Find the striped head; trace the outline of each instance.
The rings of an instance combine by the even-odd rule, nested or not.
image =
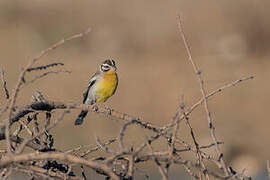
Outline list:
[[[100,71],[103,72],[107,72],[111,70],[116,71],[117,69],[115,63],[115,61],[111,59],[108,59],[104,61],[100,66]]]

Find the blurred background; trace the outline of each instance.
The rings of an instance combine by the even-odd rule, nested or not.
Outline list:
[[[270,44],[269,1],[238,0],[214,1],[177,0],[165,1],[160,0],[114,1],[78,1],[66,0],[50,1],[0,0],[0,65],[6,71],[7,86],[10,91],[14,87],[21,69],[25,65],[42,50],[46,48],[63,38],[83,31],[91,26],[92,32],[82,39],[78,39],[68,43],[53,51],[46,57],[39,61],[38,65],[43,65],[55,62],[64,62],[65,68],[73,73],[68,74],[51,75],[23,89],[20,93],[18,104],[23,105],[29,104],[33,90],[40,90],[49,100],[80,103],[82,99],[82,93],[86,87],[90,78],[104,59],[111,58],[115,60],[118,66],[119,84],[116,94],[105,103],[117,110],[136,116],[160,126],[169,123],[180,102],[180,95],[184,94],[186,107],[190,107],[201,98],[198,82],[191,66],[188,61],[186,52],[178,33],[177,24],[177,14],[181,15],[187,37],[192,49],[193,58],[200,68],[208,91],[213,90],[237,79],[251,75],[255,75],[255,79],[228,89],[210,100],[209,104],[214,120],[218,139],[226,143],[222,146],[225,156],[225,161],[239,171],[245,168],[247,174],[256,179],[266,179],[266,160],[270,157],[269,128],[270,86],[269,82],[270,72],[269,50]],[[73,123],[79,111],[74,109],[71,114],[52,131],[55,136],[55,146],[67,150],[83,144],[95,144],[95,136],[99,137],[104,141],[118,136],[122,122],[110,121],[105,117],[90,113],[82,127],[74,127]],[[191,115],[191,123],[196,133],[197,138],[202,145],[212,143],[205,113],[203,108],[199,108]],[[128,134],[128,144],[140,144],[144,139],[139,128],[131,128]],[[190,141],[190,136],[185,125],[182,123],[180,135],[183,139]],[[0,93],[0,106],[5,102],[5,96],[1,86]],[[30,79],[34,77],[34,73],[25,77]],[[143,179],[143,173],[136,176]]]

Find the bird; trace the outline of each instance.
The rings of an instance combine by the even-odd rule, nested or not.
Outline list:
[[[110,59],[106,59],[99,67],[99,70],[92,76],[85,91],[83,93],[83,104],[87,104],[92,105],[96,103],[103,102],[104,102],[115,93],[116,90],[118,85],[118,81],[117,68],[114,60]],[[83,122],[88,112],[88,110],[82,110],[78,116],[74,123],[74,125],[81,125]]]

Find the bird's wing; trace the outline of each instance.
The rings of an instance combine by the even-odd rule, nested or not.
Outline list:
[[[84,104],[87,99],[88,95],[88,93],[90,89],[95,83],[97,79],[98,72],[94,74],[95,75],[91,77],[93,78],[91,78],[89,84],[88,82],[88,87],[86,89],[83,93],[83,102]]]

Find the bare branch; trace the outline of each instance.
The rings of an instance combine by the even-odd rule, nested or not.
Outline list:
[[[179,15],[178,27],[179,31],[185,46],[188,56],[188,58],[190,62],[191,63],[195,74],[197,75],[200,86],[200,89],[204,100],[203,104],[204,103],[205,112],[206,112],[210,130],[210,133],[213,140],[216,145],[215,148],[218,158],[220,161],[221,162],[224,173],[228,176],[229,174],[229,172],[223,159],[223,155],[219,146],[217,142],[217,139],[215,133],[215,126],[214,128],[212,117],[210,113],[206,96],[206,91],[204,85],[204,83],[202,79],[201,72],[193,60],[191,53],[191,50],[187,40],[182,26],[181,18]]]
[[[48,170],[35,166],[25,166],[27,165],[20,166],[22,165],[18,165],[13,169],[15,170],[28,173],[36,174],[42,177],[47,178],[52,177],[51,179],[53,180],[55,178],[67,179],[76,180],[83,180],[83,179],[77,176],[70,176],[66,177],[66,174],[60,172],[56,172]]]
[[[38,160],[55,159],[65,161],[72,163],[84,165],[91,168],[95,170],[101,170],[103,171],[113,179],[116,180],[120,180],[112,170],[107,165],[90,160],[86,160],[82,158],[74,156],[74,155],[56,152],[46,152],[42,153],[35,153],[19,154],[7,155],[2,157],[0,161],[0,168],[2,168],[7,167],[13,163],[25,162],[29,161]]]
[[[133,179],[134,171],[134,157],[135,156],[131,155],[129,157],[129,163],[127,175],[129,179]]]
[[[125,151],[125,149],[123,143],[123,139],[125,131],[127,127],[128,126],[136,122],[134,121],[136,120],[132,120],[127,122],[121,127],[120,131],[118,141],[119,139],[119,145],[120,151]]]
[[[162,166],[154,154],[154,152],[149,140],[147,140],[147,144],[150,150],[152,156],[154,160],[154,161],[158,167],[159,170],[162,177],[162,180],[168,180],[168,175],[165,170],[163,166],[162,168]]]
[[[267,162],[267,170],[268,176],[268,180],[270,180],[270,161],[268,159]]]
[[[170,159],[167,165],[166,166],[167,171],[168,171],[171,164],[172,162],[173,164],[173,157],[175,150],[175,144],[178,130],[179,130],[180,123],[182,119],[181,118],[182,115],[184,111],[183,110],[184,103],[183,101],[180,105],[179,109],[176,114],[174,118],[172,119],[172,123],[170,124],[174,124],[175,122],[175,127],[172,135],[171,142],[170,144],[169,142],[169,159]],[[182,102],[183,100],[183,95],[182,97]]]
[[[4,123],[0,124],[0,140],[6,140],[6,149],[0,150],[1,155],[0,164],[1,173],[0,178],[10,178],[9,175],[15,171],[19,171],[29,174],[29,178],[41,178],[52,179],[56,178],[63,179],[88,179],[86,172],[88,166],[98,174],[105,176],[105,179],[117,179],[130,180],[134,179],[134,174],[141,170],[140,163],[147,162],[153,162],[158,168],[163,180],[168,180],[169,172],[171,165],[185,169],[186,173],[193,178],[198,179],[245,179],[244,171],[239,173],[232,169],[232,167],[227,168],[224,162],[222,153],[219,145],[223,143],[218,141],[215,134],[214,122],[208,106],[208,101],[225,89],[237,85],[242,82],[253,79],[253,76],[242,78],[227,84],[209,93],[207,91],[204,84],[201,71],[193,59],[190,46],[183,30],[183,26],[179,16],[178,29],[188,55],[188,62],[190,62],[198,80],[200,90],[202,97],[194,104],[189,108],[185,109],[183,96],[179,107],[169,123],[161,126],[156,125],[145,120],[116,110],[112,108],[97,104],[93,105],[78,104],[70,102],[59,102],[47,100],[40,92],[36,91],[33,94],[31,103],[26,105],[17,105],[16,100],[24,87],[48,75],[64,72],[70,72],[61,69],[49,71],[56,66],[62,66],[65,64],[57,62],[39,66],[34,65],[42,58],[47,55],[53,50],[58,47],[73,39],[82,37],[90,32],[90,29],[83,33],[76,34],[60,41],[48,48],[42,51],[25,66],[22,70],[10,97],[4,106],[0,107],[0,116],[6,112],[8,118],[3,119]],[[70,120],[74,118],[63,118],[72,109],[89,110],[87,111],[104,116],[109,120],[113,119],[123,121],[123,123],[119,130],[119,134],[117,138],[111,138],[103,142],[104,137],[96,138],[96,144],[90,145],[81,145],[70,150],[62,150],[61,147],[55,148],[56,139],[51,131],[61,120]],[[206,113],[212,140],[210,144],[203,145],[199,143],[200,136],[198,131],[191,126],[190,114],[202,104]],[[139,145],[133,144],[131,148],[127,148],[128,139],[124,139],[129,130],[128,126],[133,124],[145,133],[144,129],[148,130],[151,134],[143,141]],[[188,128],[192,142],[180,138],[179,134],[182,133],[182,128]],[[26,74],[44,69],[38,76],[25,80]],[[165,150],[157,149],[153,151],[153,142],[162,143],[161,147],[168,146]],[[81,167],[82,173],[73,172],[74,166]],[[6,85],[4,74],[2,69],[2,80],[5,91]],[[192,155],[193,159],[188,160],[184,159],[185,154]],[[52,121],[53,114],[63,112]],[[216,154],[211,154],[210,148],[215,148]],[[268,160],[267,165],[268,172],[270,172],[269,162]],[[180,126],[184,120],[187,126]],[[102,149],[107,153],[98,153]],[[223,171],[217,171],[217,167],[223,169]],[[118,144],[111,146],[116,140]]]
[[[254,76],[247,76],[249,77],[245,77],[237,80],[230,83],[226,84],[223,86],[215,90],[208,94],[205,98],[207,99],[217,94],[222,92],[225,89],[238,85],[240,83],[250,80],[254,78]],[[205,99],[203,98],[201,98],[198,102],[191,106],[187,112],[186,111],[186,115],[188,115],[201,104],[203,103]]]
[[[4,92],[5,90],[6,99],[9,99],[9,92],[7,88],[7,87],[6,83],[7,85],[5,78],[5,76],[3,68],[1,68],[1,76]]]
[[[193,129],[190,123],[188,118],[186,116],[185,121],[186,119],[186,124],[187,124],[190,130],[190,133],[193,141],[196,148],[197,158],[203,169],[202,170],[203,174],[205,175],[206,179],[210,179],[205,165],[203,161],[203,158],[201,150],[199,144],[196,139],[195,136]]]
[[[38,137],[42,135],[46,132],[48,131],[57,125],[59,121],[61,121],[64,117],[65,114],[70,112],[68,111],[70,110],[67,110],[65,111],[56,119],[54,123],[49,126],[45,127],[43,131],[41,131],[37,134],[33,136],[28,139],[25,140],[16,151],[16,154],[18,154],[22,153],[26,145],[33,140]]]
[[[96,138],[96,142],[100,147],[102,149],[107,153],[112,153],[112,151],[107,147],[106,146],[104,143],[103,144],[97,136]]]
[[[148,122],[141,121],[139,118],[135,118],[135,117],[112,109],[107,107],[105,108],[101,106],[93,105],[83,105],[85,104],[80,105],[69,103],[58,102],[48,101],[43,101],[41,102],[33,102],[29,105],[25,106],[18,111],[15,116],[11,118],[11,120],[10,125],[11,125],[15,122],[16,122],[21,118],[30,113],[37,111],[51,111],[55,109],[68,109],[66,108],[75,109],[88,109],[88,110],[96,113],[105,115],[116,119],[123,120],[126,122],[131,121],[141,127],[147,129],[151,130],[158,133],[161,129],[159,127],[152,124]],[[1,135],[1,130],[0,133]]]
[[[27,69],[27,72],[29,72],[37,70],[43,70],[51,67],[58,66],[62,66],[65,64],[63,63],[53,63],[45,65],[41,66],[33,67]]]
[[[102,148],[100,146],[96,146],[96,147],[90,149],[81,154],[80,157],[84,157],[91,153],[96,151]],[[114,139],[111,139],[105,142],[104,144],[105,146],[109,145],[113,143],[118,139],[116,138],[112,138]]]

